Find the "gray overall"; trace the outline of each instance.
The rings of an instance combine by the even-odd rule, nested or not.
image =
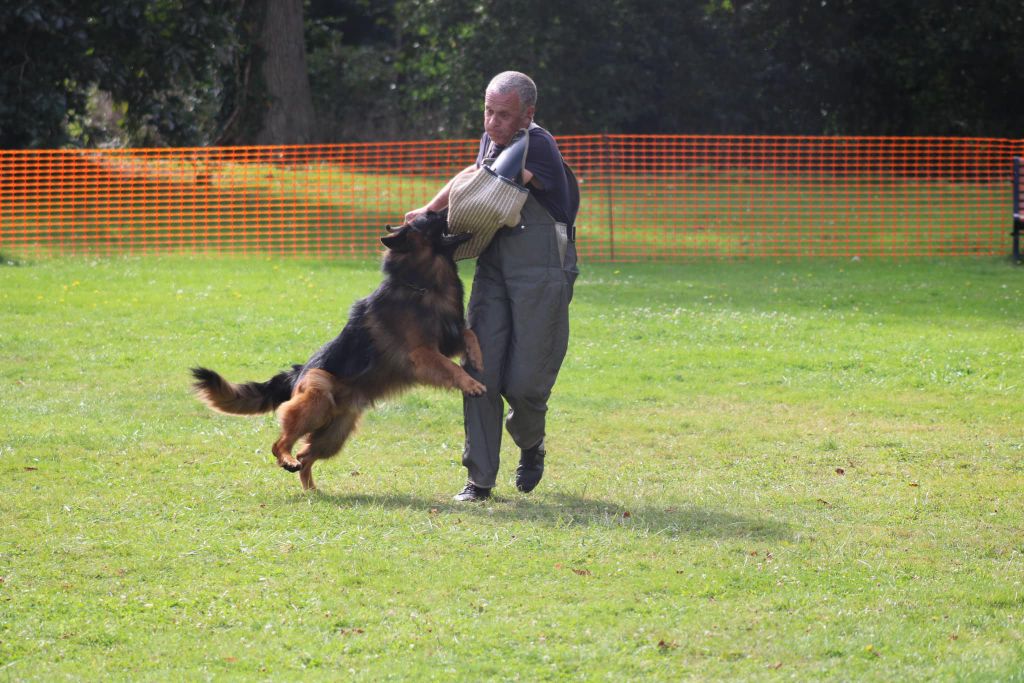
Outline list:
[[[510,435],[520,449],[534,448],[544,438],[547,403],[568,346],[569,328],[568,309],[578,271],[575,244],[568,239],[567,225],[557,222],[531,194],[523,208],[521,227],[500,230],[478,260],[467,312],[468,323],[479,339],[485,368],[483,373],[467,368],[469,373],[488,387],[485,396],[463,398],[466,438],[463,460],[470,482],[482,488],[494,487],[498,471],[503,419]],[[505,417],[503,398],[510,404]]]

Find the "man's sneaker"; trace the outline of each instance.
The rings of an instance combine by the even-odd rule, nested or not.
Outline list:
[[[491,493],[491,489],[477,486],[471,482],[468,482],[461,492],[453,497],[453,501],[464,502],[476,502],[485,500],[489,498]]]
[[[516,471],[515,484],[517,489],[522,492],[527,493],[533,490],[541,480],[544,470],[544,459],[546,454],[543,439],[538,445],[530,449],[522,449],[521,458]]]

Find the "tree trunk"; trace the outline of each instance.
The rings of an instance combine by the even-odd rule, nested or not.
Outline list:
[[[234,109],[217,144],[240,145],[302,144],[314,142],[315,118],[305,53],[303,10],[303,0],[247,0],[242,12],[241,29],[249,44],[248,54],[240,72]]]

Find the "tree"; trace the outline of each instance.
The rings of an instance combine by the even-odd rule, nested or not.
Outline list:
[[[1024,55],[1017,45],[1024,26],[1024,6],[1017,0],[989,0],[984,3],[965,3],[954,0],[922,0],[912,3],[893,3],[886,0],[740,0],[732,12],[723,12],[719,18],[741,48],[736,57],[742,71],[751,75],[747,84],[737,83],[752,96],[751,128],[758,132],[900,135],[968,135],[1017,136],[1020,130],[1015,103],[1024,84]]]
[[[1024,88],[1024,52],[1016,47],[1024,30],[1024,5],[1019,0],[891,2],[887,0],[705,0],[699,3],[667,3],[655,0],[242,0],[21,0],[0,6],[0,146],[9,147],[103,144],[105,131],[90,118],[89,107],[99,94],[109,94],[119,133],[133,145],[252,144],[474,136],[480,131],[482,91],[491,75],[508,68],[528,72],[540,86],[539,121],[558,133],[741,133],[1019,136],[1017,99]]]
[[[233,97],[224,101],[231,111],[218,144],[300,144],[314,141],[316,124],[306,59],[302,0],[249,0],[244,5],[239,26],[242,42],[249,47],[239,61]]]
[[[419,132],[421,127],[413,125],[407,113],[409,103],[400,95],[397,62],[402,36],[397,25],[395,0],[311,0],[307,6],[306,23],[310,82],[319,119],[318,130],[325,139],[341,141],[394,139]]]
[[[233,13],[228,5],[210,0],[123,0],[115,4],[98,0],[67,1],[35,0],[0,8],[0,144],[4,147],[54,147],[69,144],[97,144],[97,131],[89,125],[88,112],[89,95],[98,88],[112,94],[122,114],[122,125],[136,144],[192,144],[216,110],[211,104],[219,94],[217,74],[233,47]]]
[[[225,140],[239,144],[310,142],[314,137],[315,123],[305,61],[302,0],[238,0],[228,3],[205,0],[122,0],[116,4],[99,0],[34,0],[0,8],[0,145],[7,148],[94,145],[102,142],[102,131],[89,120],[90,95],[97,92],[109,93],[120,116],[118,127],[125,131],[132,145],[194,145],[212,141],[221,130]]]

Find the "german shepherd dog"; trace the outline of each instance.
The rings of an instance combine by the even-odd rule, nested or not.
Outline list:
[[[380,399],[397,394],[416,384],[458,389],[471,396],[480,396],[487,390],[449,358],[463,354],[471,366],[482,371],[482,356],[476,335],[467,326],[464,315],[464,291],[453,256],[456,247],[472,236],[448,234],[446,213],[431,212],[397,228],[388,227],[390,233],[380,239],[386,248],[382,263],[383,281],[371,295],[354,303],[341,334],[318,350],[304,365],[296,365],[264,382],[231,383],[211,369],[193,367],[194,391],[211,409],[224,413],[242,415],[262,413],[277,409],[282,432],[271,448],[279,466],[291,472],[298,472],[303,489],[315,489],[311,468],[316,461],[336,455],[354,430],[362,413]],[[293,457],[292,447],[305,435],[305,444]]]

